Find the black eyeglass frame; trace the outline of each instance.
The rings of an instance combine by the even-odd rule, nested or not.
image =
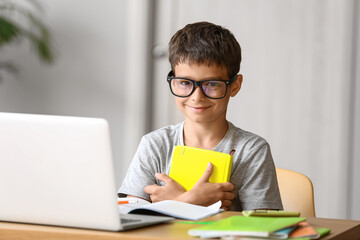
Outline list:
[[[183,98],[188,97],[195,91],[196,87],[199,87],[201,90],[204,96],[211,99],[221,99],[225,97],[227,93],[228,87],[230,85],[234,82],[235,82],[237,78],[237,74],[230,78],[230,80],[209,79],[208,80],[196,81],[191,79],[180,77],[173,77],[174,75],[172,69],[168,74],[167,78],[167,82],[169,83],[170,90],[173,95],[178,97],[182,97]],[[225,83],[226,85],[226,89],[224,95],[221,97],[216,98],[212,97],[209,97],[204,91],[202,87],[202,85],[204,82],[208,82],[211,81],[221,81]],[[171,81],[174,79],[182,79],[187,80],[193,83],[193,88],[191,92],[187,95],[185,96],[181,96],[174,93],[171,86]]]

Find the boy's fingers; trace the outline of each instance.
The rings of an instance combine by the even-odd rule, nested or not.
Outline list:
[[[167,175],[168,174],[162,173],[155,173],[155,177],[159,180],[165,183],[166,184],[168,184],[174,180]]]
[[[144,192],[150,195],[152,195],[157,187],[159,187],[155,184],[153,185],[149,185],[144,188]]]
[[[235,194],[234,194],[231,192],[224,192],[224,194],[223,199],[226,200],[231,200],[235,199]]]
[[[233,184],[229,182],[224,182],[226,183],[220,183],[222,184],[221,189],[223,191],[230,192],[234,190],[234,188]]]
[[[232,202],[229,200],[223,200],[222,203],[222,207],[221,205],[222,208],[226,207],[226,208],[230,207],[230,206]]]
[[[208,182],[211,175],[213,171],[213,166],[211,162],[209,162],[207,167],[205,171],[198,181],[199,182]]]

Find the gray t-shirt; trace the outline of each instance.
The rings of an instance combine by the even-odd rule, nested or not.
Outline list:
[[[236,211],[259,209],[282,209],[282,205],[278,187],[275,168],[272,157],[269,144],[262,138],[256,135],[236,127],[229,121],[229,128],[222,141],[212,150],[229,154],[234,148],[233,163],[230,180],[234,187],[234,193],[236,197],[233,201],[229,210]],[[155,173],[164,173],[169,174],[174,146],[179,145],[184,145],[183,136],[183,130],[184,122],[175,125],[171,125],[154,131],[144,136],[143,136],[123,182],[119,190],[119,194],[125,194],[139,197],[150,200],[150,196],[143,191],[146,186],[155,184],[160,185],[164,184],[155,178]]]

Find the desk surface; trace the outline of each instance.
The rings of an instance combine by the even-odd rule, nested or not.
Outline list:
[[[140,239],[200,239],[198,238],[190,237],[187,233],[189,229],[200,226],[199,225],[178,223],[179,221],[174,221],[174,222],[141,228],[124,232],[112,232],[92,230],[60,227],[46,226],[27,224],[0,222],[0,239],[5,239],[9,240],[16,239],[37,239],[35,240],[50,239],[56,240],[65,239],[93,240],[106,239],[120,239],[124,240],[129,239],[133,240]],[[345,220],[314,218],[308,218],[307,220],[313,227],[323,227],[331,229],[331,233],[322,239],[328,239],[345,240],[349,239],[353,240],[360,239],[360,221]],[[208,221],[219,220],[234,215],[240,215],[240,212],[225,212],[203,220],[204,221]]]

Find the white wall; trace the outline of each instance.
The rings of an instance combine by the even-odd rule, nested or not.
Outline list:
[[[351,158],[352,161],[349,167],[349,171],[351,171],[350,178],[350,182],[349,186],[350,196],[348,200],[350,208],[348,211],[348,215],[353,219],[360,219],[360,192],[359,188],[360,182],[360,176],[359,172],[360,166],[360,103],[360,38],[360,1],[355,1],[354,12],[354,41],[353,60],[352,64],[353,68],[352,99],[351,111],[353,117],[351,120],[351,124],[352,134],[351,136],[353,141],[352,144]]]

